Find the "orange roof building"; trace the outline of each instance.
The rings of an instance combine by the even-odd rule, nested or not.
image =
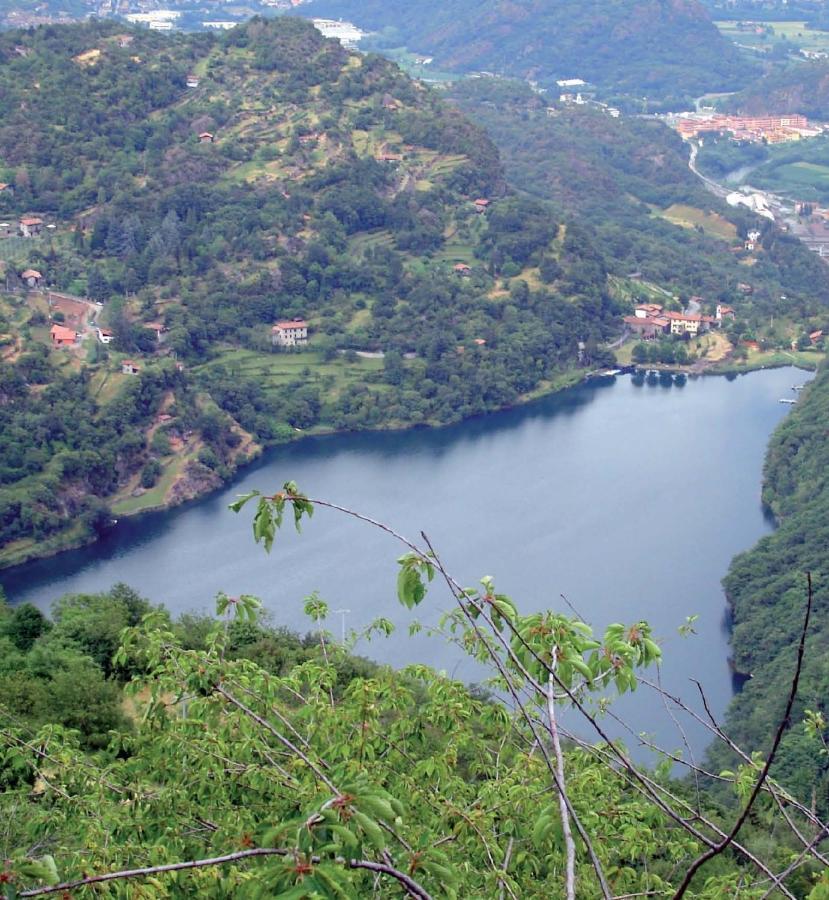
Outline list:
[[[54,346],[64,346],[73,345],[76,341],[77,336],[74,330],[61,325],[55,324],[50,328],[50,337]]]

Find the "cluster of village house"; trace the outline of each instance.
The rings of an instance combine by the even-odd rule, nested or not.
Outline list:
[[[634,315],[624,317],[625,327],[645,340],[650,340],[665,334],[694,337],[715,327],[721,327],[724,320],[735,316],[733,308],[724,304],[717,304],[715,316],[682,312],[666,311],[661,305],[649,303],[636,306]]]
[[[729,132],[735,141],[764,142],[771,144],[799,140],[803,138],[816,136],[822,133],[822,127],[809,124],[807,117],[795,114],[778,116],[736,116],[713,113],[682,113],[677,117],[669,118],[669,122],[684,139],[696,137],[705,132]]]

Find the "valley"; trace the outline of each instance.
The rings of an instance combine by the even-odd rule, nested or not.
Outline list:
[[[826,893],[827,774],[825,489],[829,259],[824,18],[809,0],[660,0],[373,3],[335,0],[250,5],[0,0],[0,403],[0,896],[95,895],[322,898],[349,897],[669,897],[822,900]]]

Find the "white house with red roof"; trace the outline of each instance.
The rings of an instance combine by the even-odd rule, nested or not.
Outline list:
[[[33,216],[22,216],[19,221],[19,228],[20,232],[23,237],[33,237],[38,236],[41,232],[44,224],[41,218]]]
[[[299,317],[289,321],[281,321],[276,323],[272,328],[272,346],[283,348],[301,347],[307,345],[308,339],[308,323]]]

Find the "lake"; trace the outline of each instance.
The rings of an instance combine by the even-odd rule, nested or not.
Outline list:
[[[316,589],[337,613],[330,619],[330,630],[360,629],[381,614],[399,626],[393,638],[358,643],[358,652],[397,665],[423,661],[469,681],[482,675],[453,645],[437,637],[407,636],[413,618],[432,624],[452,602],[436,580],[424,604],[413,614],[398,605],[395,594],[396,558],[403,551],[388,536],[335,512],[319,509],[300,535],[287,526],[269,556],[251,540],[252,507],[237,516],[226,508],[236,495],[254,488],[272,492],[292,478],[307,495],[347,505],[385,522],[414,539],[424,529],[457,580],[468,586],[487,574],[524,609],[567,608],[562,596],[599,631],[611,621],[649,620],[664,648],[663,684],[694,700],[689,677],[701,679],[716,713],[721,715],[732,693],[726,603],[720,583],[732,557],[772,529],[760,503],[762,462],[770,433],[790,408],[777,401],[811,376],[794,369],[774,369],[735,378],[700,377],[681,386],[637,385],[630,376],[592,381],[524,407],[442,429],[311,438],[271,452],[222,492],[178,510],[122,521],[97,545],[0,573],[0,579],[13,602],[31,601],[44,610],[62,593],[103,591],[122,580],[174,611],[211,610],[217,591],[259,595],[275,622],[306,631],[301,599]],[[642,689],[618,707],[637,733],[646,730],[674,749],[682,743],[673,723],[651,693]],[[688,723],[688,737],[697,752],[708,742],[705,731]],[[681,638],[677,630],[689,615],[697,615],[696,636]]]

